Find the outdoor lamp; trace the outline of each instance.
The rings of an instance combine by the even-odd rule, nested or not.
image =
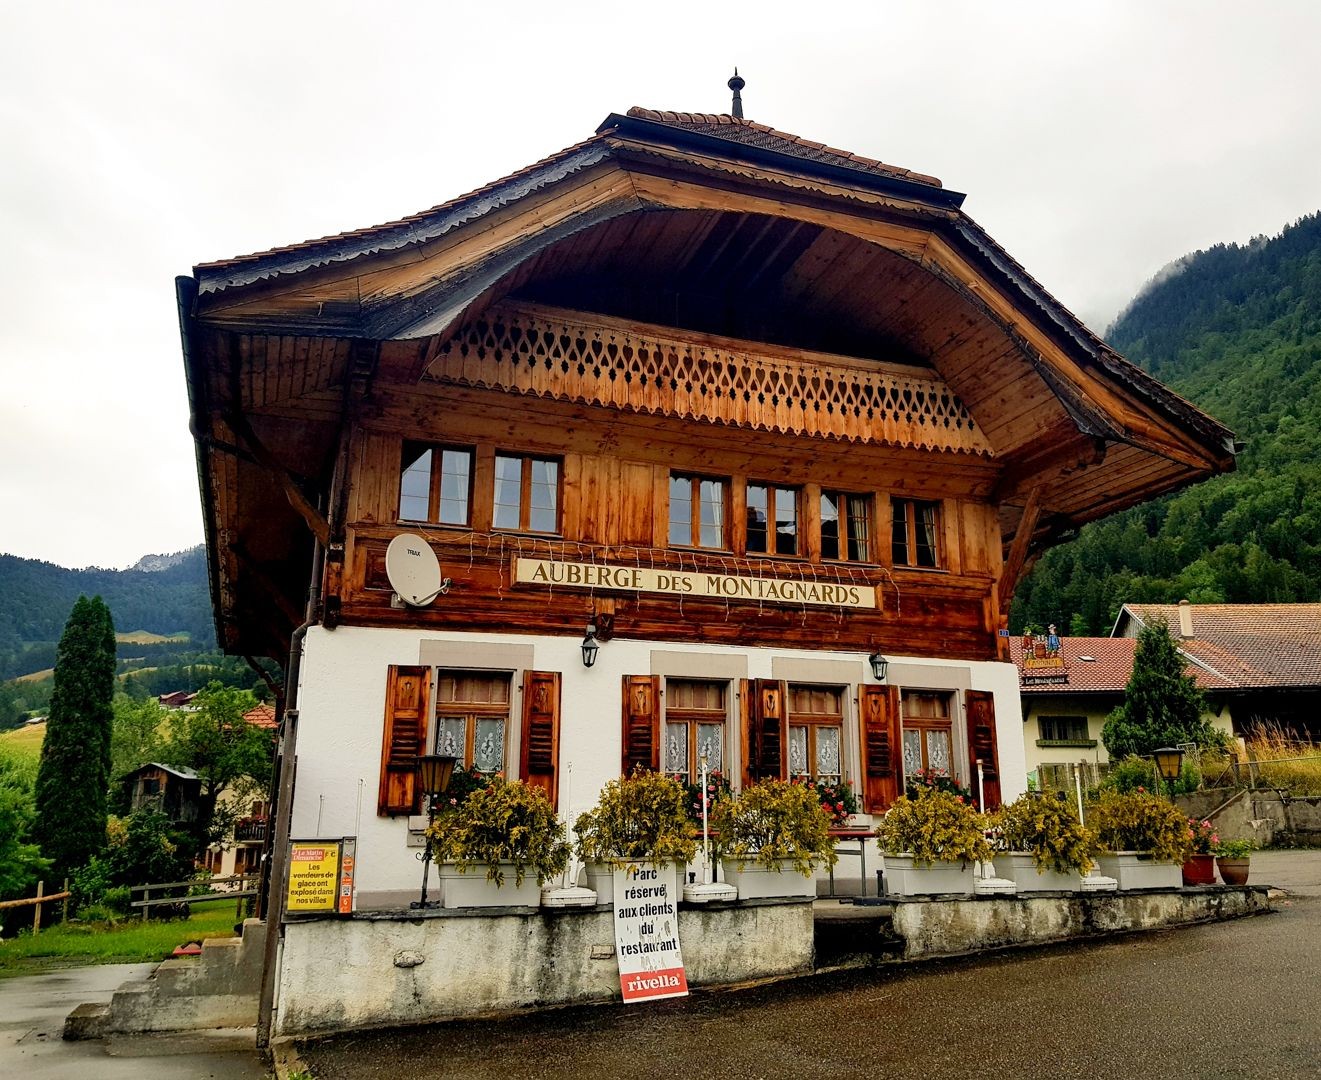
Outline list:
[[[886,658],[877,651],[869,656],[869,662],[871,666],[872,672],[877,681],[881,682],[885,682],[888,666],[888,662]]]
[[[596,637],[596,627],[594,623],[589,623],[586,628],[586,634],[581,644],[582,657],[585,668],[590,668],[594,665],[600,647]]]
[[[416,767],[416,775],[418,786],[427,798],[428,808],[428,827],[434,822],[437,803],[440,797],[449,786],[456,760],[453,756],[431,754],[418,756]],[[438,904],[434,901],[427,902],[429,868],[431,860],[431,842],[428,834],[422,851],[417,856],[425,863],[420,901],[410,902],[410,907],[424,909]]]
[[[1153,754],[1160,777],[1169,785],[1171,798],[1173,794],[1173,784],[1180,778],[1184,753],[1182,749],[1175,747],[1167,747],[1155,750]]]

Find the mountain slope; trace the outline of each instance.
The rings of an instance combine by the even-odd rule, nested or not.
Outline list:
[[[1123,353],[1233,429],[1244,444],[1236,472],[1083,528],[1077,540],[1047,552],[1019,588],[1011,613],[1011,628],[1053,622],[1075,634],[1107,634],[1122,602],[1284,602],[1321,599],[1321,213],[1301,219],[1274,238],[1258,238],[1245,245],[1218,245],[1179,260],[1133,301],[1109,331],[1109,339]]]

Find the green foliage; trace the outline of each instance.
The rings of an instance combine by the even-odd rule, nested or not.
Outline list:
[[[829,815],[831,827],[840,828],[845,825],[849,816],[858,812],[858,803],[851,783],[846,780],[835,781],[815,780],[806,776],[794,778],[794,783],[804,785],[813,791],[821,807]]]
[[[517,884],[521,886],[529,869],[536,873],[538,885],[563,872],[567,865],[569,850],[563,827],[544,790],[494,776],[485,787],[472,792],[457,806],[440,813],[426,833],[436,862],[453,862],[462,873],[472,866],[485,866],[487,878],[502,887],[504,880],[502,864],[514,864]]]
[[[37,818],[34,831],[44,855],[51,859],[57,879],[83,865],[104,843],[107,816],[106,799],[109,781],[115,654],[115,634],[110,611],[99,598],[78,597],[61,638],[54,673],[54,687],[35,789]]]
[[[986,819],[967,798],[935,787],[922,787],[913,798],[906,795],[895,800],[877,828],[877,839],[883,851],[892,854],[911,854],[920,863],[986,861],[991,858],[991,849],[985,835]]]
[[[688,811],[688,799],[683,785],[675,778],[637,768],[632,775],[609,781],[601,791],[596,808],[580,815],[574,826],[578,856],[585,862],[634,860],[647,860],[656,865],[669,862],[686,863],[694,856],[697,845]]]
[[[1194,854],[1212,854],[1219,843],[1219,837],[1215,827],[1209,820],[1193,818],[1187,818],[1190,843]]]
[[[1101,784],[1102,788],[1125,794],[1134,792],[1159,791],[1160,779],[1153,760],[1132,756],[1112,761],[1109,772]]]
[[[1229,859],[1239,859],[1250,858],[1251,853],[1257,846],[1250,840],[1223,839],[1215,843],[1213,847],[1213,852],[1217,857]]]
[[[1063,873],[1075,871],[1086,876],[1093,864],[1097,846],[1096,834],[1082,824],[1071,800],[1061,794],[1054,796],[1036,796],[1024,794],[1013,802],[1000,807],[987,816],[991,827],[998,832],[997,847],[1007,851],[1026,851],[1032,853],[1038,872],[1053,870]]]
[[[737,797],[719,801],[711,826],[719,838],[718,847],[723,860],[745,864],[751,860],[768,869],[780,870],[785,862],[805,876],[810,876],[818,865],[833,866],[837,858],[830,833],[831,817],[817,795],[814,785],[774,780],[765,780],[743,790]]]
[[[136,885],[184,881],[193,870],[189,834],[173,827],[165,814],[153,809],[141,809],[121,819],[109,818],[104,849],[73,874],[71,888],[80,907],[85,904],[102,904],[127,914],[127,888]]]
[[[708,827],[713,819],[716,805],[733,797],[733,792],[728,778],[719,770],[710,770],[707,775],[706,792]],[[696,782],[688,783],[679,775],[673,777],[683,785],[690,822],[694,828],[700,829],[702,825],[702,802],[703,794],[700,779]]]
[[[111,765],[110,774],[112,785],[125,775],[142,765],[158,759],[161,753],[168,714],[154,698],[137,702],[123,694],[116,696],[112,704],[113,714],[111,737]]]
[[[969,788],[962,785],[945,771],[933,769],[926,769],[906,776],[905,787],[905,795],[911,799],[917,798],[925,791],[938,791],[961,797],[966,801],[971,801],[971,792]]]
[[[6,757],[0,755],[0,899],[13,899],[31,895],[28,891],[50,864],[41,855],[40,848],[29,840],[36,811],[29,772]]]
[[[1147,853],[1160,862],[1183,863],[1192,852],[1192,841],[1186,818],[1178,808],[1164,798],[1145,792],[1122,794],[1112,791],[1103,791],[1095,802],[1087,807],[1087,821],[1098,837],[1103,849],[1111,851],[1134,851]]]
[[[1221,740],[1204,717],[1205,702],[1192,677],[1184,674],[1185,662],[1164,624],[1144,627],[1139,633],[1131,676],[1125,690],[1125,701],[1108,716],[1102,730],[1102,739],[1112,759],[1135,755],[1148,755],[1157,749],[1190,742],[1203,746],[1217,746]]]

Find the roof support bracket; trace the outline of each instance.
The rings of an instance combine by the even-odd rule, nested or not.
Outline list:
[[[1040,516],[1040,498],[1042,486],[1038,484],[1030,489],[1009,553],[1002,570],[998,585],[998,596],[1000,611],[1007,610],[1017,584],[1024,571],[1031,541]]]
[[[302,491],[288,471],[259,439],[246,417],[239,410],[230,410],[226,416],[226,421],[242,443],[249,449],[258,463],[272,473],[280,484],[291,506],[304,520],[313,534],[323,546],[329,544],[330,530],[328,521]]]

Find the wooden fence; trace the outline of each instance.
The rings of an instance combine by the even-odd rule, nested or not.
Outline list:
[[[35,897],[18,899],[0,902],[0,910],[9,909],[30,905],[34,906],[33,925],[33,934],[40,933],[43,905],[47,903],[61,902],[61,922],[67,921],[68,911],[68,900],[71,895],[68,888],[68,879],[65,878],[62,892],[44,895],[44,881],[38,881]]]

